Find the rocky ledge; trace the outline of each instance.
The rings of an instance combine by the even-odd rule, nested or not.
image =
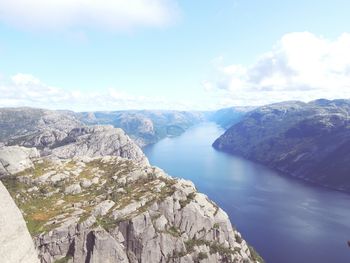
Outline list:
[[[11,194],[23,214],[42,263],[63,262],[136,262],[262,262],[261,258],[247,244],[232,226],[226,213],[204,195],[197,192],[193,184],[185,180],[172,178],[158,168],[116,156],[92,157],[76,157],[68,159],[59,159],[51,156],[31,158],[32,165],[20,172],[10,174],[1,179]]]

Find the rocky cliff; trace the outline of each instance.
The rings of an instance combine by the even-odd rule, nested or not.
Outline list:
[[[26,108],[2,108],[0,111],[0,142],[10,145],[20,145],[28,147],[36,147],[41,149],[47,147],[48,147],[65,138],[70,131],[74,128],[84,125],[74,117],[70,111],[54,111],[42,109]]]
[[[46,154],[55,156],[63,159],[76,157],[77,156],[82,156],[93,157],[110,155],[122,157],[147,164],[149,163],[142,151],[125,133],[122,129],[117,128],[113,128],[113,126],[90,126],[88,127],[82,127],[71,130],[63,140],[59,141],[49,149],[46,152]]]
[[[41,263],[56,262],[254,262],[262,261],[232,226],[225,212],[203,194],[198,193],[191,182],[170,177],[158,168],[117,156],[91,157],[76,157],[62,160],[51,156],[31,158],[32,166],[20,172],[14,173],[2,179],[24,215],[28,228],[34,239]]]
[[[350,191],[350,117],[350,100],[317,100],[309,103],[297,102],[284,102],[261,107],[249,113],[238,123],[233,126],[214,142],[213,146],[217,149],[240,155],[244,157],[267,165],[289,175],[339,190]]]
[[[88,156],[93,157],[97,156],[114,155],[123,157],[140,162],[148,163],[147,159],[137,145],[127,136],[123,130],[109,126],[87,126],[74,117],[75,113],[68,111],[53,111],[40,109],[26,108],[4,108],[0,110],[0,141],[4,145],[13,145],[14,147],[9,147],[0,149],[0,158],[5,155],[13,161],[11,162],[16,162],[16,158],[21,158],[27,154],[25,148],[19,148],[16,146],[36,147],[39,151],[41,155],[52,155],[61,158],[71,158],[75,156]],[[0,164],[0,173],[4,173],[3,168],[5,166]],[[12,151],[13,153],[5,153],[2,151]],[[24,165],[28,165],[24,158]],[[2,160],[7,164],[8,160]]]
[[[33,241],[27,229],[26,224],[21,213],[12,199],[10,195],[2,183],[0,181],[0,198],[1,202],[0,209],[0,247],[1,263],[37,263],[39,262],[37,254],[34,247]]]

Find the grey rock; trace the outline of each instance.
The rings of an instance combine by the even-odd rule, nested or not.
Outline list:
[[[82,184],[80,185],[84,188],[87,188],[91,186],[93,184],[91,180],[87,179],[83,179],[80,184]]]
[[[115,202],[110,200],[105,200],[97,205],[94,209],[92,213],[95,217],[102,216],[106,215],[111,208],[115,205]]]
[[[80,184],[75,184],[71,185],[67,187],[66,186],[65,193],[68,194],[77,194],[81,193],[81,189]]]
[[[139,147],[126,135],[124,131],[118,128],[114,128],[111,126],[93,126],[91,127],[86,127],[73,129],[64,140],[60,142],[61,146],[52,149],[50,153],[54,156],[65,159],[80,156],[96,157],[101,156],[108,156],[112,155],[130,159],[147,164],[149,162]]]
[[[6,263],[38,263],[39,261],[37,254],[35,250],[33,242],[29,233],[27,229],[26,224],[20,211],[15,204],[10,195],[2,183],[0,181],[0,198],[1,202],[0,209],[0,248],[1,262]]]
[[[76,127],[82,126],[83,124],[73,116],[73,113],[68,111],[54,111],[41,109],[27,108],[2,108],[0,111],[0,123],[2,124],[2,128],[0,132],[0,141],[4,142],[8,145],[20,145],[28,147],[34,147],[42,149],[49,147],[66,137],[67,133],[71,130]]]
[[[18,173],[25,170],[25,169],[32,168],[33,164],[32,159],[37,158],[40,156],[39,152],[34,148],[28,148],[17,146],[11,146],[7,147],[5,146],[0,148],[0,175],[9,175]]]

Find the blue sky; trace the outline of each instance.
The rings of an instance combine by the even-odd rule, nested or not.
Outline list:
[[[25,1],[21,0],[5,1],[0,0],[0,103],[4,106],[29,106],[51,108],[66,108],[76,110],[103,110],[167,108],[174,109],[211,109],[239,105],[259,105],[288,99],[311,100],[319,97],[336,98],[348,98],[350,94],[350,44],[348,11],[350,7],[350,2],[337,0],[331,1],[298,0],[276,1],[241,0],[205,1],[145,0],[103,0],[99,1],[87,0],[53,0],[49,6],[48,1],[32,0]]]

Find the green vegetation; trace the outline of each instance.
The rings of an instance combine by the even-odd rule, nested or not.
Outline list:
[[[206,258],[208,258],[208,254],[204,252],[199,252],[198,256],[198,260],[208,259]]]
[[[265,261],[263,259],[253,247],[248,245],[251,255],[251,256],[253,259],[254,260],[259,262],[260,263],[264,263]]]
[[[108,232],[113,229],[115,228],[119,221],[107,216],[103,216],[105,217],[100,217],[96,219],[96,223],[94,224],[101,226],[103,228]]]
[[[181,208],[183,208],[191,202],[195,197],[196,193],[192,192],[194,193],[190,193],[189,196],[188,194],[185,200],[181,200],[179,201]]]
[[[167,231],[168,233],[175,237],[179,237],[181,236],[181,232],[180,229],[174,226],[171,226]]]
[[[54,263],[68,263],[71,258],[72,260],[72,256],[66,256],[62,258],[55,261]]]
[[[82,209],[83,213],[78,218],[78,223],[84,222],[91,214],[92,209],[100,202],[104,200],[111,200],[115,202],[114,209],[122,209],[130,204],[134,202],[139,202],[145,199],[146,203],[131,214],[124,218],[116,220],[112,219],[110,215],[98,218],[96,224],[101,226],[108,231],[112,229],[122,220],[127,220],[129,216],[133,216],[145,212],[154,202],[161,201],[173,194],[175,190],[173,186],[175,180],[154,176],[155,169],[151,169],[143,173],[132,161],[115,158],[108,161],[99,158],[85,163],[84,166],[75,161],[71,161],[61,164],[54,163],[45,159],[35,162],[35,167],[24,171],[14,176],[4,178],[3,182],[14,199],[16,203],[23,213],[28,229],[32,236],[36,236],[41,233],[47,232],[59,226],[65,218],[71,217],[76,208]],[[87,188],[82,188],[80,193],[74,194],[64,194],[66,187],[80,182],[85,179],[90,180],[98,175],[100,183],[94,184]],[[71,172],[69,176],[61,181],[52,183],[49,179],[40,183],[34,179],[41,176],[51,171],[55,171],[59,173]],[[179,236],[178,230],[170,229],[170,234]],[[129,174],[135,172],[136,174],[134,179],[130,180]],[[129,178],[123,183],[119,183],[119,178]],[[161,189],[156,188],[161,182],[165,184]],[[29,179],[22,179],[24,175]],[[124,191],[116,191],[119,189],[124,189]],[[73,171],[81,171],[77,173]],[[51,221],[52,223],[46,224]]]
[[[235,239],[237,243],[241,244],[243,240],[242,239],[238,234],[235,234]]]
[[[210,254],[213,254],[218,253],[225,256],[225,255],[228,256],[236,253],[237,251],[231,249],[226,247],[223,245],[216,242],[211,242],[207,240],[201,239],[191,239],[185,242],[187,253],[191,253],[194,251],[194,247],[197,246],[205,245],[209,247],[210,249]]]

